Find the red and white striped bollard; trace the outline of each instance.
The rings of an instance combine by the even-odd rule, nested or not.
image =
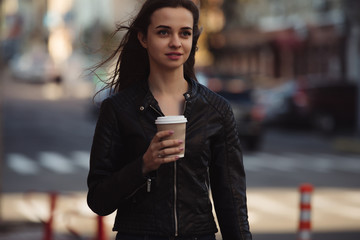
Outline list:
[[[52,192],[50,193],[49,194],[50,205],[49,210],[49,218],[44,224],[44,231],[43,240],[52,240],[53,238],[53,229],[54,213],[56,206],[58,195],[56,192]]]
[[[300,219],[298,233],[298,240],[311,240],[311,195],[313,191],[313,186],[310,184],[306,183],[301,185],[300,186],[299,188],[301,196],[300,201]]]
[[[96,240],[105,240],[107,239],[105,226],[104,222],[104,218],[105,217],[97,215],[97,233]]]

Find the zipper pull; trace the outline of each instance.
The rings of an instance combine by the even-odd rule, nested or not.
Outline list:
[[[162,110],[159,110],[155,107],[151,105],[149,105],[151,109],[152,109],[158,114],[160,115],[158,116],[166,116],[160,111]]]
[[[147,186],[147,192],[151,192],[151,180],[152,182],[151,178],[147,178],[147,184],[146,182]]]

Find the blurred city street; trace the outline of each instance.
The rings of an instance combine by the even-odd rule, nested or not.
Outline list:
[[[244,152],[244,164],[247,176],[249,221],[254,240],[297,240],[301,213],[301,193],[299,189],[302,184],[311,184],[314,189],[310,196],[311,204],[311,240],[360,240],[360,11],[360,1],[352,0],[249,0],[192,0],[200,6],[201,14],[200,21],[203,31],[199,40],[195,67],[199,82],[226,98],[232,106]],[[95,93],[104,86],[98,77],[104,80],[112,68],[110,61],[108,68],[99,68],[92,72],[88,69],[109,54],[109,50],[117,46],[123,33],[118,33],[111,37],[117,23],[125,21],[135,13],[143,0],[0,0],[0,240],[50,240],[91,239],[104,240],[98,233],[106,235],[106,240],[114,239],[115,235],[111,230],[115,214],[100,219],[87,206],[86,199],[90,149],[98,112],[98,105],[104,97],[105,91],[93,98]],[[222,240],[219,232],[216,240]],[[99,227],[104,226],[104,233]]]
[[[64,235],[71,239],[76,239],[75,232],[84,238],[96,235],[96,217],[87,207],[85,198],[87,189],[86,184],[90,146],[96,118],[91,97],[79,97],[59,95],[57,99],[47,99],[43,88],[51,89],[47,84],[42,85],[17,82],[5,72],[3,78],[3,104],[2,108],[4,156],[2,163],[1,223],[16,229],[16,237],[9,229],[0,233],[0,239],[21,239],[21,230],[40,237],[43,233],[41,222],[46,220],[49,216],[50,193],[54,192],[58,193],[54,222],[55,233]],[[303,183],[311,183],[315,189],[312,198],[313,207],[312,218],[314,239],[341,239],[354,240],[360,237],[360,183],[359,179],[360,165],[360,152],[344,151],[337,143],[339,136],[328,137],[309,131],[300,131],[268,128],[259,151],[244,151],[244,162],[247,173],[249,217],[255,239],[295,239],[299,220],[299,208],[300,194],[297,188]],[[111,227],[113,216],[107,216],[105,220],[108,236],[112,236]],[[57,91],[65,86],[59,85],[50,91]],[[16,226],[26,223],[22,228]]]

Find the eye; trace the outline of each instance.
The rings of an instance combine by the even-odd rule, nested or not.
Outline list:
[[[159,30],[158,33],[158,35],[163,36],[164,36],[168,35],[168,31],[166,30]]]
[[[182,31],[181,34],[182,37],[187,38],[191,36],[192,34],[192,32],[190,31]]]

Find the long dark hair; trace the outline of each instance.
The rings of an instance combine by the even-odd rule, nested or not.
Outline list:
[[[150,68],[148,56],[146,49],[142,47],[137,36],[139,32],[143,33],[145,37],[151,20],[151,15],[158,9],[166,7],[176,8],[177,7],[182,7],[188,10],[192,13],[194,22],[193,31],[193,37],[192,48],[188,59],[184,64],[184,76],[191,78],[196,79],[194,67],[195,61],[195,53],[197,49],[197,44],[201,31],[198,26],[199,18],[199,8],[190,0],[146,0],[136,17],[130,22],[129,26],[121,25],[118,26],[113,36],[120,31],[127,31],[115,51],[106,59],[95,67],[95,70],[110,62],[117,57],[115,69],[107,81],[104,89],[109,88],[111,93],[117,92],[133,84],[134,82],[147,79],[150,72]]]

